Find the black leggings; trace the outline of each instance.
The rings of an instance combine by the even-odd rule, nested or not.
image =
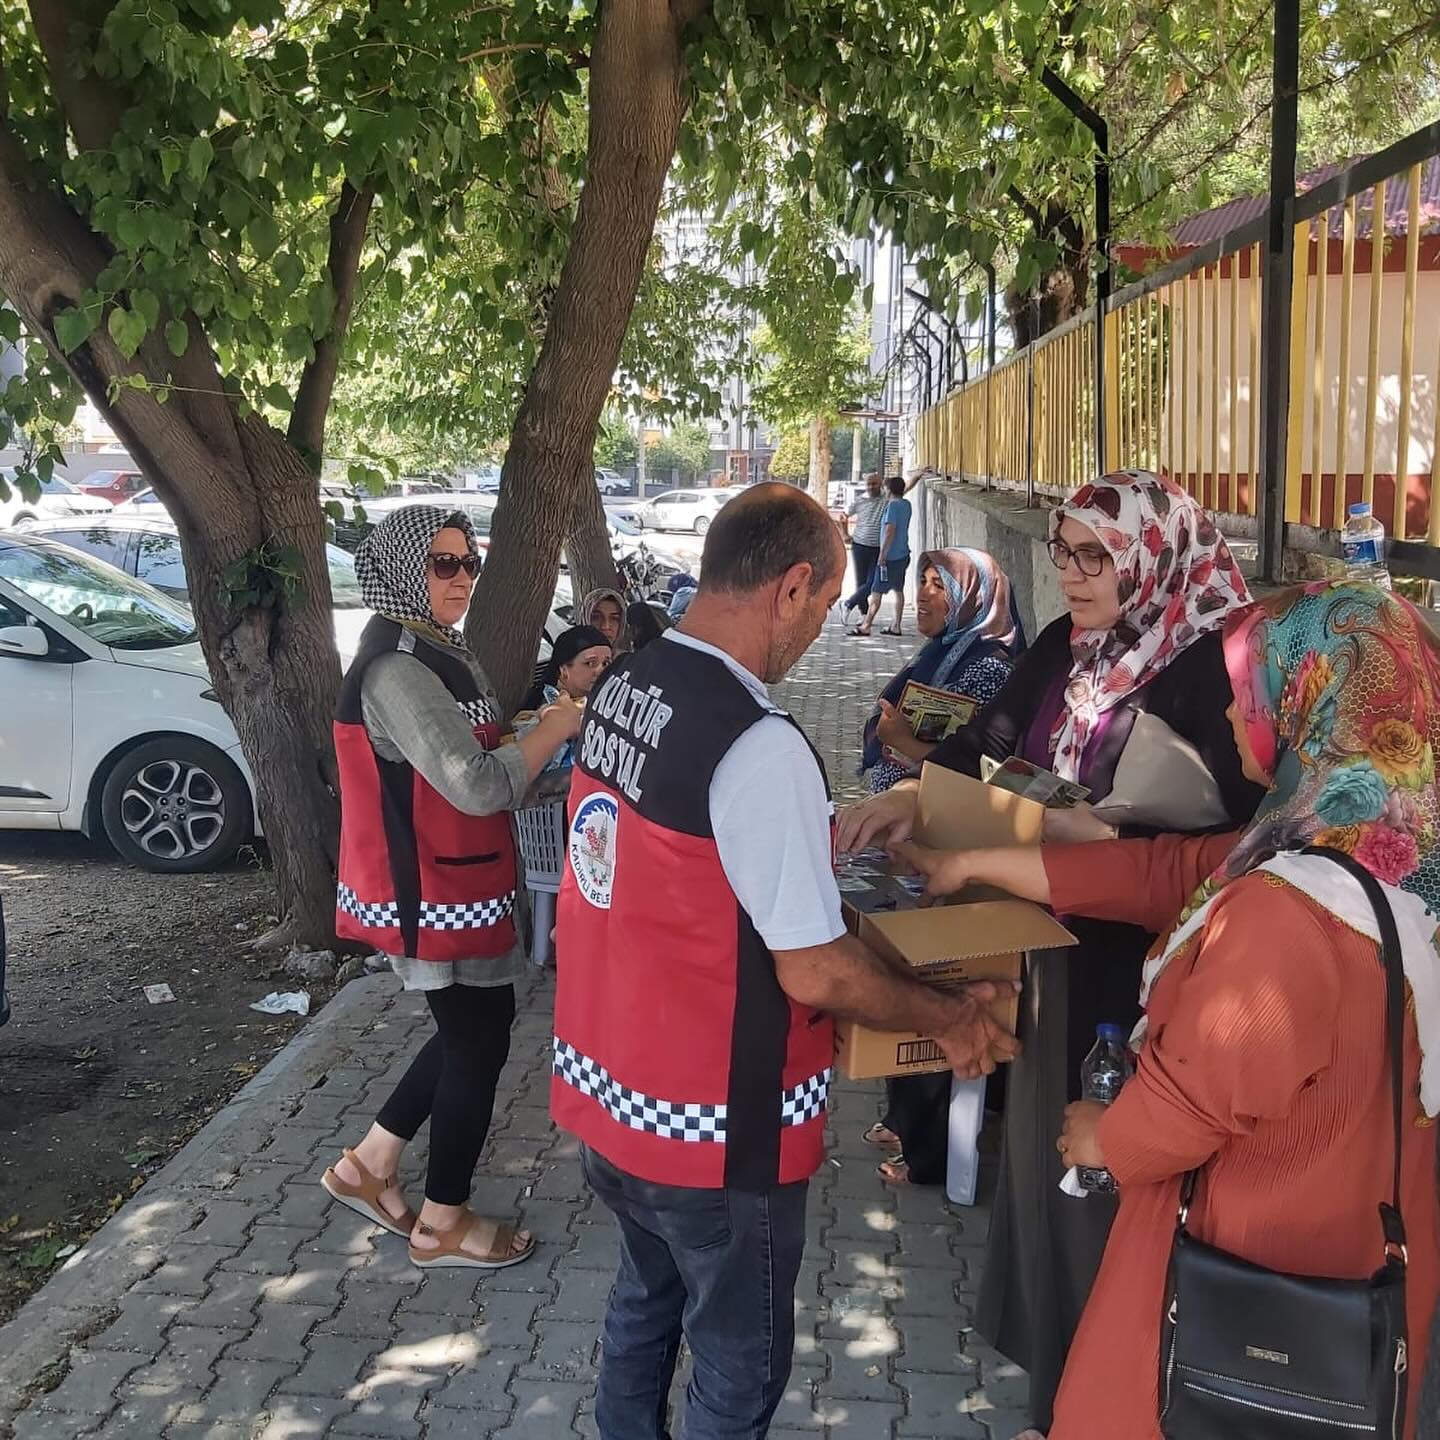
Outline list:
[[[499,1074],[508,1056],[515,1001],[513,986],[476,987],[460,985],[424,992],[438,1029],[416,1056],[377,1117],[382,1128],[409,1142],[427,1118],[432,1121],[425,1196],[438,1205],[463,1205],[468,1198],[477,1162],[489,1129]]]

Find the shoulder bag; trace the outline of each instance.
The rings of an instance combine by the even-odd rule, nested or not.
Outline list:
[[[1394,1136],[1392,1202],[1379,1205],[1381,1265],[1367,1281],[1290,1275],[1264,1268],[1195,1239],[1186,1228],[1199,1170],[1189,1172],[1184,1179],[1161,1328],[1160,1425],[1166,1440],[1317,1440],[1325,1436],[1372,1435],[1400,1440],[1404,1433],[1408,1353],[1406,1311],[1407,1250],[1400,1208],[1404,992],[1398,933],[1390,906],[1377,880],[1347,854],[1314,846],[1301,853],[1321,856],[1345,868],[1364,888],[1378,919],[1387,990],[1387,1029]]]

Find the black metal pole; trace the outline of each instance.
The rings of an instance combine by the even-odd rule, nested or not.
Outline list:
[[[987,368],[993,370],[996,362],[997,298],[997,283],[995,267],[987,263],[984,268],[987,280]]]
[[[1092,132],[1097,152],[1094,169],[1096,274],[1095,301],[1096,314],[1095,337],[1095,434],[1097,474],[1106,470],[1105,361],[1105,319],[1112,283],[1109,255],[1111,234],[1108,126],[1105,120],[1054,71],[1047,66],[1041,75],[1044,85],[1064,106]]]
[[[1270,193],[1263,287],[1260,394],[1262,438],[1259,507],[1260,526],[1259,567],[1262,580],[1278,584],[1283,572],[1286,477],[1290,375],[1291,305],[1294,264],[1294,221],[1300,27],[1300,0],[1276,0],[1274,19],[1274,53]]]

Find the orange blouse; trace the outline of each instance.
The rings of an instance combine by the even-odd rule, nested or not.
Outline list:
[[[1299,1274],[1365,1279],[1381,1265],[1382,1243],[1377,1206],[1391,1196],[1392,1140],[1383,971],[1374,942],[1347,927],[1303,893],[1264,873],[1235,880],[1215,901],[1199,937],[1169,963],[1148,999],[1149,1034],[1134,1077],[1100,1122],[1103,1157],[1119,1183],[1118,1215],[1065,1369],[1049,1440],[1158,1440],[1160,1318],[1182,1175],[1205,1166],[1189,1222],[1196,1237],[1266,1267]],[[1044,847],[1054,910],[1166,928],[1235,842],[1234,834]],[[1418,1107],[1419,1047],[1412,1019],[1405,1036],[1407,1114],[1402,1119],[1402,1206],[1409,1246],[1408,1307],[1411,1361],[1408,1436],[1413,1437],[1423,1361],[1440,1282],[1440,1210],[1436,1182],[1436,1133]]]

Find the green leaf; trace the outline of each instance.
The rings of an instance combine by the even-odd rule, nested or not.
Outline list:
[[[56,340],[64,354],[72,354],[95,330],[98,318],[98,307],[92,308],[72,308],[57,314],[54,324]]]
[[[18,314],[8,307],[0,306],[0,340],[6,341],[12,344],[18,342],[20,335],[20,322]]]
[[[164,333],[167,346],[173,355],[178,358],[183,357],[188,347],[189,337],[188,327],[182,322],[178,320],[172,320],[166,324]]]
[[[143,289],[131,290],[130,297],[131,307],[144,321],[147,330],[153,330],[159,324],[160,308],[160,300],[153,292]]]
[[[266,404],[276,410],[288,412],[291,408],[293,403],[290,393],[283,384],[273,383],[264,387],[263,396]]]
[[[198,135],[190,142],[186,157],[186,167],[188,172],[197,183],[205,179],[214,157],[213,143],[206,135]]]
[[[111,310],[107,320],[107,329],[113,341],[127,359],[133,358],[144,338],[147,328],[144,318],[132,311],[117,305]]]
[[[271,215],[259,212],[245,227],[245,232],[250,243],[258,258],[265,261],[274,254],[280,243],[281,233],[279,225]]]

